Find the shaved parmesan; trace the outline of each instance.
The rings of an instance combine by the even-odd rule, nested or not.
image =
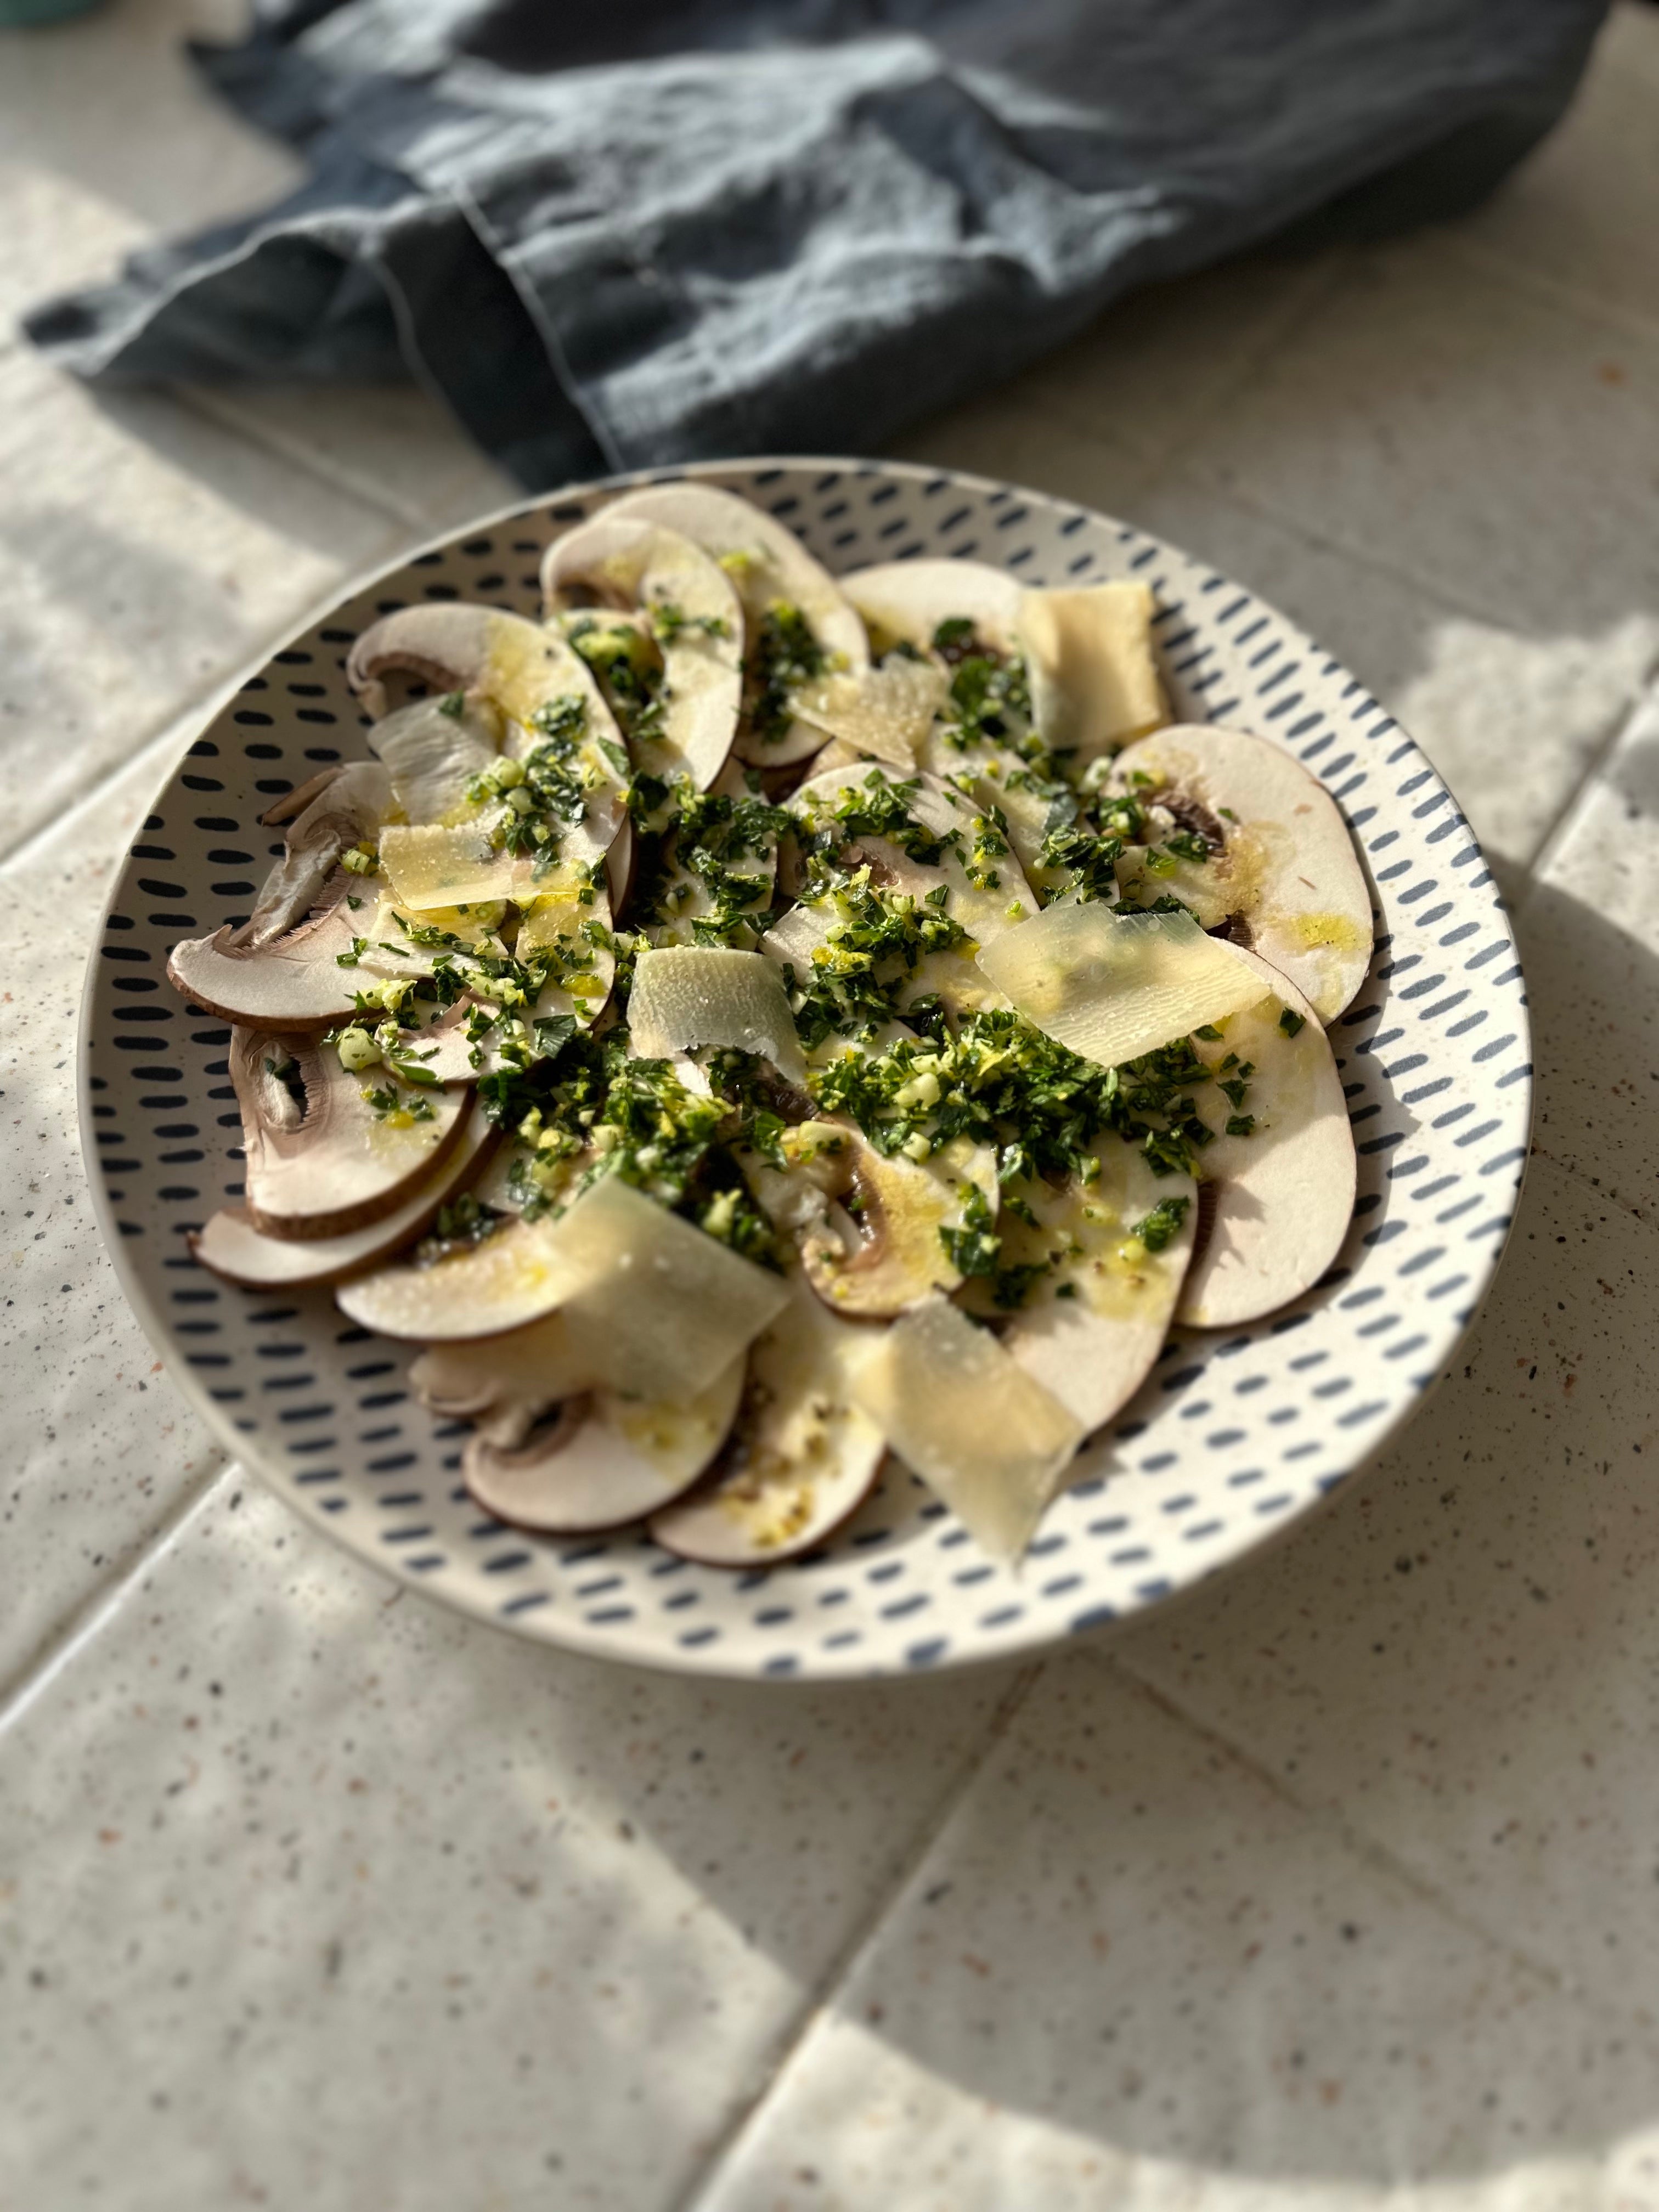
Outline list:
[[[555,1220],[512,1221],[477,1244],[431,1263],[388,1267],[343,1287],[336,1295],[342,1310],[360,1324],[398,1339],[436,1344],[501,1334],[562,1310],[578,1328],[592,1364],[592,1383],[641,1400],[684,1405],[722,1373],[787,1302],[783,1279],[736,1255],[719,1242],[612,1176],[592,1185]]]
[[[447,827],[423,825],[389,828],[381,834],[380,865],[392,880],[398,903],[418,914],[436,908],[511,897],[523,864],[513,854],[492,849],[488,827],[481,823]]]
[[[802,687],[791,696],[792,710],[799,717],[862,752],[907,771],[914,767],[917,751],[948,693],[947,676],[937,665],[923,659],[894,657],[867,671],[826,675]]]
[[[642,951],[638,957],[628,1011],[635,1051],[649,1057],[664,1057],[707,1046],[736,1048],[762,1055],[793,1080],[805,1077],[805,1063],[778,968],[759,953],[722,947],[674,946]]]
[[[917,1307],[900,1319],[848,1373],[854,1401],[883,1429],[891,1446],[940,1496],[988,1552],[1012,1560],[1022,1553],[1084,1435],[1082,1425],[1019,1366],[998,1341],[940,1296]]]
[[[649,1401],[684,1405],[709,1386],[780,1312],[790,1297],[784,1279],[738,1255],[713,1237],[612,1176],[592,1187],[555,1224],[567,1258],[586,1279],[571,1304],[589,1334],[603,1345],[604,1383],[611,1389]]]
[[[1119,915],[1101,903],[1056,904],[980,950],[979,968],[1029,1020],[1068,1048],[1104,1066],[1120,1066],[1255,1003],[1267,994],[1262,978],[1225,943],[1206,937],[1189,915],[1168,913]]]
[[[1137,581],[1115,581],[1081,588],[1026,591],[1021,604],[1018,630],[1027,656],[1036,722],[1048,744],[1071,750],[1078,765],[1163,725],[1169,718],[1151,638],[1154,599],[1149,586]]]
[[[506,900],[527,908],[550,891],[556,897],[562,880],[574,868],[584,867],[599,856],[590,831],[579,824],[562,834],[559,860],[550,865],[544,855],[494,849],[490,836],[497,817],[493,814],[467,824],[396,826],[381,832],[380,864],[392,882],[398,904],[415,913],[428,914],[434,909]]]

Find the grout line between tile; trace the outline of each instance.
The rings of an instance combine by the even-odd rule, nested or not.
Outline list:
[[[218,1454],[208,1472],[186,1488],[141,1544],[130,1563],[100,1585],[38,1644],[35,1650],[0,1687],[0,1747],[12,1725],[21,1718],[101,1631],[157,1560],[179,1538],[210,1495],[237,1467],[228,1455]]]
[[[1094,1656],[1167,1716],[1185,1726],[1245,1771],[1298,1816],[1326,1832],[1376,1874],[1406,1887],[1419,1902],[1488,1949],[1508,1958],[1516,1967],[1638,2037],[1659,2056],[1659,2031],[1652,2024],[1622,2013],[1594,1991],[1571,1978],[1552,1961],[1492,1929],[1370,1834],[1352,1825],[1340,1811],[1305,1800],[1286,1786],[1282,1778],[1232,1736],[1195,1715],[1115,1650],[1103,1650]]]
[[[178,384],[167,387],[178,404],[266,453],[295,465],[337,495],[343,490],[374,511],[413,531],[418,538],[430,537],[438,526],[432,516],[411,502],[406,504],[349,465],[327,458],[301,437],[289,434],[238,407],[234,398],[225,397],[211,387]]]
[[[1194,489],[1225,501],[1237,508],[1297,538],[1312,550],[1333,556],[1402,585],[1448,611],[1513,634],[1516,626],[1514,613],[1462,592],[1432,575],[1381,556],[1368,547],[1313,527],[1306,521],[1248,493],[1195,456],[1171,469],[1162,481],[1176,482],[1185,477]]]
[[[1515,288],[1578,320],[1599,323],[1611,331],[1617,330],[1646,345],[1659,344],[1659,318],[1650,318],[1556,277],[1544,274],[1498,246],[1448,230],[1437,241],[1442,250],[1460,258],[1490,276],[1511,283]]]
[[[1602,779],[1607,768],[1617,754],[1626,736],[1643,716],[1659,705],[1659,652],[1656,654],[1642,674],[1638,692],[1625,713],[1616,717],[1573,787],[1547,826],[1528,871],[1530,880],[1521,906],[1529,902],[1557,853],[1572,828],[1582,803],[1587,800],[1593,785]]]
[[[181,741],[185,726],[206,720],[235,690],[234,684],[221,684],[202,694],[158,726],[149,728],[125,756],[101,772],[95,785],[68,808],[27,829],[10,845],[0,845],[0,872],[31,863],[35,848],[52,842],[108,797],[108,786],[134,769],[153,751],[160,757],[176,732]],[[118,846],[111,852],[112,860],[121,857]]]
[[[875,1941],[896,1904],[959,1808],[1045,1669],[1042,1662],[1020,1671],[990,1719],[981,1741],[921,1823],[890,1881],[854,1928],[799,2008],[758,2088],[738,2106],[684,2187],[666,2203],[663,2212],[698,2212],[744,2136],[769,2101],[819,2017],[830,2008],[861,1956]]]

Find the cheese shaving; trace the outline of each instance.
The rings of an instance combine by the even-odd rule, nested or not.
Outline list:
[[[791,696],[791,709],[797,716],[864,753],[908,772],[914,768],[918,750],[948,693],[945,673],[931,661],[896,656],[865,672],[830,674],[800,687]]]
[[[762,1055],[793,1081],[805,1077],[805,1062],[781,975],[775,965],[758,953],[722,947],[675,946],[644,951],[638,957],[629,1006],[630,1032],[635,1051],[647,1057],[665,1058],[704,1047],[732,1048]]]
[[[1266,993],[1261,979],[1224,944],[1208,936],[1184,913],[1117,914],[1100,902],[1079,905],[1055,904],[981,949],[976,960],[981,969],[1028,1019],[1060,1043],[1103,1066],[1118,1066],[1256,1003]]]
[[[1047,744],[1070,750],[1079,765],[1164,724],[1169,718],[1152,641],[1154,599],[1150,586],[1139,581],[1115,581],[1081,588],[1026,591],[1021,603],[1018,632],[1028,661],[1035,719]]]
[[[1082,1425],[1048,1391],[1029,1376],[989,1332],[976,1327],[948,1299],[938,1296],[902,1316],[848,1372],[855,1403],[883,1428],[890,1445],[953,1510],[988,1552],[1010,1560],[1019,1558],[1083,1437]]]

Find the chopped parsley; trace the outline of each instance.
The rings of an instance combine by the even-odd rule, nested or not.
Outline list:
[[[921,864],[932,866],[940,859],[947,842],[960,836],[954,830],[943,838],[928,830],[911,812],[910,803],[921,788],[919,778],[894,782],[880,768],[872,768],[860,783],[845,786],[830,808],[817,805],[805,822],[795,824],[798,837],[808,859],[825,860],[862,836],[878,836]]]
[[[1162,1253],[1180,1231],[1189,1207],[1189,1199],[1183,1197],[1164,1197],[1132,1229],[1131,1235],[1150,1253]]]
[[[731,626],[723,617],[710,616],[690,616],[671,600],[659,599],[653,604],[650,614],[652,633],[659,644],[667,644],[689,633],[701,633],[711,637],[726,638],[731,635]]]
[[[791,722],[790,700],[794,690],[827,672],[830,659],[799,607],[781,599],[770,602],[761,619],[745,671],[749,691],[748,718],[750,729],[762,745],[780,743]]]

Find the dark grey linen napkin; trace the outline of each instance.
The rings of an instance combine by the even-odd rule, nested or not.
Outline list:
[[[306,186],[278,207],[131,259],[119,280],[37,308],[24,327],[53,356],[89,380],[375,379],[408,372],[443,397],[485,449],[532,489],[606,470],[763,450],[867,450],[906,422],[1008,374],[1070,334],[1130,287],[1186,271],[1279,234],[1360,236],[1458,211],[1481,196],[1559,116],[1580,75],[1607,0],[262,0],[243,44],[194,50],[209,78],[247,116],[298,146],[311,165]]]

